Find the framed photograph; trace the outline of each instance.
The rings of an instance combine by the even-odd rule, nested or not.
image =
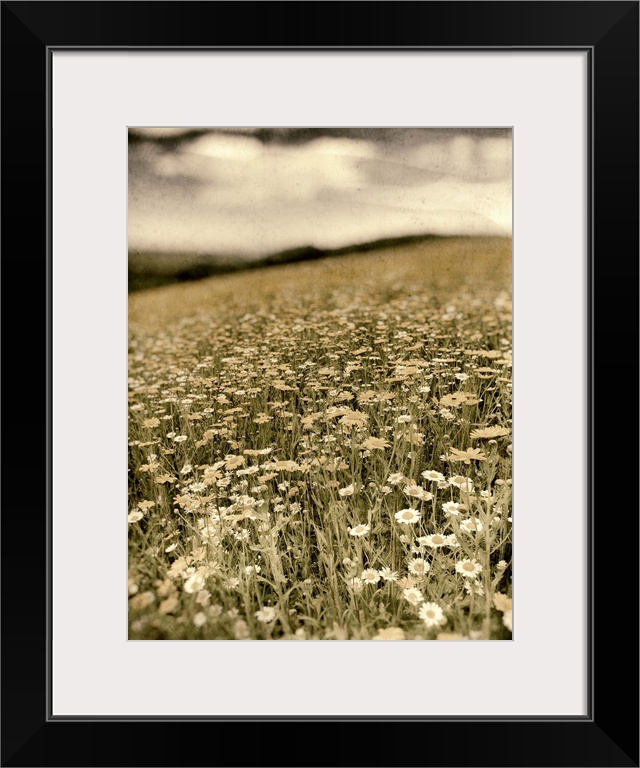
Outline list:
[[[45,425],[42,455],[34,462],[31,430],[11,428],[9,488],[23,488],[3,516],[3,765],[207,765],[213,760],[184,747],[203,735],[217,743],[260,723],[265,733],[222,761],[245,765],[354,764],[637,766],[637,515],[614,517],[627,444],[637,396],[623,398],[610,386],[616,363],[637,349],[638,223],[638,2],[215,3],[3,2],[2,12],[5,281],[20,298],[10,322],[44,311],[45,345],[24,344],[31,332],[7,333],[6,359],[40,363],[37,372],[8,376],[12,403],[24,401],[24,382],[47,381],[28,416]],[[312,727],[345,722],[375,738],[317,739]],[[395,735],[408,724],[418,738],[382,747],[378,722]],[[25,494],[35,465],[44,480],[40,495]],[[276,756],[273,737],[293,725]],[[619,680],[633,693],[622,701]]]

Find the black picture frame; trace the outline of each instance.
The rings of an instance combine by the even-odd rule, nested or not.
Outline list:
[[[629,423],[637,424],[636,370],[638,345],[638,2],[2,2],[2,233],[6,320],[4,333],[6,438],[2,526],[2,766],[335,765],[542,766],[638,766],[638,523],[635,482],[616,480],[617,451],[636,450],[637,435],[629,434]],[[195,47],[246,48],[398,49],[407,48],[582,49],[589,52],[592,100],[589,139],[592,159],[588,171],[591,214],[589,252],[589,445],[590,653],[589,714],[584,718],[351,718],[285,718],[205,719],[49,718],[50,589],[51,457],[51,304],[49,111],[51,100],[49,71],[50,51],[71,48]],[[559,584],[555,599],[571,600]],[[32,425],[41,428],[41,440],[34,439]]]

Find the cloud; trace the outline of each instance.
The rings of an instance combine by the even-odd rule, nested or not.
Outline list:
[[[262,155],[262,145],[258,140],[250,136],[239,136],[228,134],[211,133],[203,135],[189,143],[186,151],[191,154],[201,155],[217,159],[229,159],[239,162],[255,160]]]
[[[295,246],[337,247],[378,238],[424,233],[511,234],[511,139],[504,136],[439,130],[437,135],[415,129],[411,135],[386,129],[386,135],[357,128],[359,134],[343,136],[306,131],[304,140],[268,142],[251,133],[189,131],[189,138],[170,149],[160,143],[143,141],[130,146],[129,243],[133,249],[192,250],[258,255]]]

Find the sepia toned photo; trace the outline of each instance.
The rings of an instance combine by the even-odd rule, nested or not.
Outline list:
[[[461,641],[512,640],[512,130],[499,127],[404,128],[132,127],[128,128],[128,636],[130,640],[416,640]]]

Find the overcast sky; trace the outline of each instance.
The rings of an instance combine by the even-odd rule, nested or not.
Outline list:
[[[330,249],[382,238],[416,234],[472,234],[511,235],[512,209],[512,150],[510,129],[369,129],[365,128],[267,129],[129,128],[129,250],[190,251],[251,257],[306,245]]]

